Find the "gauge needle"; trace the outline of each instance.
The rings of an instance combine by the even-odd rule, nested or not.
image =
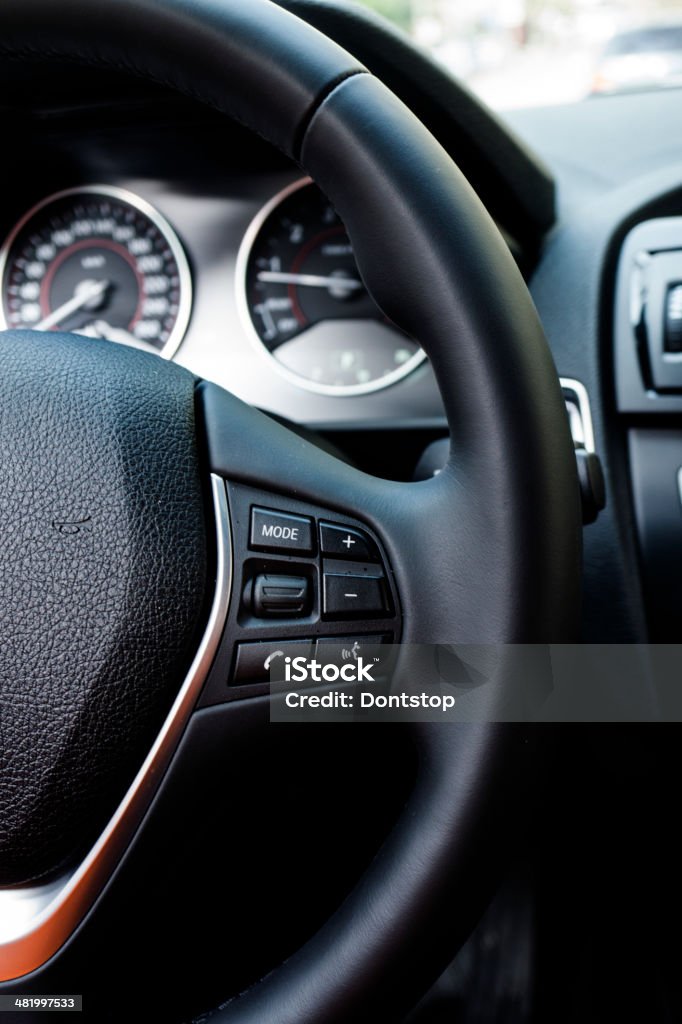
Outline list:
[[[97,320],[87,326],[81,333],[104,339],[116,343],[146,351],[150,351],[158,354],[158,350],[151,344],[134,336],[133,334],[122,328],[113,326],[103,320]]]
[[[270,271],[260,271],[257,276],[258,280],[265,283],[271,283],[290,284],[309,287],[326,288],[337,288],[351,291],[364,289],[363,283],[359,280],[342,276],[327,276]]]
[[[45,331],[58,324],[70,315],[87,305],[94,300],[100,298],[109,286],[110,281],[100,281],[84,282],[77,288],[76,293],[71,299],[65,302],[36,325],[35,329]]]
[[[109,281],[88,281],[79,286],[74,297],[58,306],[35,327],[35,331],[46,331],[60,323],[64,319],[81,309],[94,299],[100,298],[109,286]]]

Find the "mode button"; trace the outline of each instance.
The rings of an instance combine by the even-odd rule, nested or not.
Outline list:
[[[292,515],[268,509],[253,507],[251,515],[250,547],[257,550],[276,551],[305,554],[312,554],[314,550],[314,539],[313,524],[310,518]]]

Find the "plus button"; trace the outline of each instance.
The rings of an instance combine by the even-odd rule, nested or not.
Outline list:
[[[361,562],[381,562],[379,550],[366,532],[360,529],[346,524],[327,522],[322,521],[319,525],[320,534],[320,548],[322,555],[331,558]]]

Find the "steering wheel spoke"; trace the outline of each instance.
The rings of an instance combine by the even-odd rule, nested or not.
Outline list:
[[[226,637],[228,647],[221,673],[214,673],[202,699],[203,706],[266,692],[272,662],[287,656],[313,656],[335,641],[357,652],[362,646],[396,644],[402,635],[402,604],[392,562],[382,538],[378,517],[367,514],[373,492],[376,499],[382,492],[382,483],[353,469],[217,387],[204,383],[199,390],[200,417],[206,437],[210,470],[225,478],[231,519],[234,590]],[[234,437],[246,440],[235,446]]]

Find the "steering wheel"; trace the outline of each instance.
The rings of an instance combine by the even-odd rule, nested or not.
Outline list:
[[[23,891],[34,910],[0,929],[0,991],[22,990],[76,931],[124,855],[186,730],[212,672],[229,674],[236,642],[263,634],[243,603],[251,573],[294,563],[307,582],[306,621],[272,619],[269,628],[284,639],[349,632],[343,608],[335,618],[331,576],[342,576],[338,554],[318,550],[317,520],[340,524],[369,545],[374,593],[383,602],[373,621],[406,644],[567,642],[576,638],[582,521],[574,455],[557,375],[524,281],[487,212],[443,149],[397,98],[340,47],[269,0],[24,0],[0,5],[0,49],[7,68],[35,60],[80,69],[120,69],[182,92],[248,126],[301,165],[330,199],[347,227],[364,282],[386,315],[424,346],[437,377],[452,436],[447,468],[430,481],[410,485],[374,478],[338,461],[216,386],[153,356],[103,342],[55,333],[7,332],[0,338],[2,546],[0,681],[3,723],[0,775],[0,908]],[[415,789],[379,854],[337,912],[301,950],[257,984],[216,1011],[214,1020],[282,1024],[392,1019],[408,1008],[442,968],[477,913],[476,863],[493,841],[490,823],[524,739],[507,726],[481,721],[456,727],[424,721],[413,727],[419,758]],[[294,518],[302,534],[297,555],[259,542],[253,531],[254,493],[259,506]],[[503,685],[508,666],[503,645],[497,673]],[[429,958],[418,956],[428,936]]]

